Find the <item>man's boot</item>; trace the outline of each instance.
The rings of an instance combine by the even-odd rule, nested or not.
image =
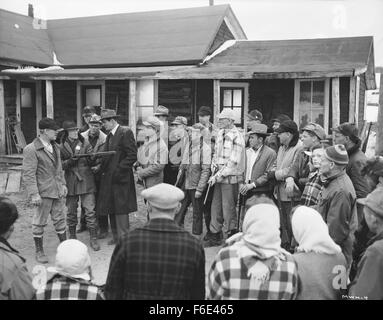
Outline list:
[[[108,234],[108,230],[103,230],[101,227],[98,232],[98,239],[103,239],[107,238]]]
[[[97,238],[97,229],[95,228],[91,228],[93,229],[89,229],[90,235],[90,244],[91,248],[95,251],[99,251],[100,249],[100,247]]]
[[[67,238],[66,232],[60,234],[59,233],[57,234],[59,239],[60,243],[68,239]]]
[[[217,246],[221,246],[222,245],[222,241],[223,237],[222,230],[221,232],[213,233],[211,232],[207,237],[208,239],[204,241],[204,246],[205,248]]]
[[[69,239],[77,239],[76,234],[76,226],[69,226]]]
[[[48,259],[43,250],[43,238],[41,237],[34,237],[34,239],[36,250],[36,261],[40,263],[44,264],[48,263]]]
[[[108,243],[108,245],[116,245],[118,241],[118,238],[117,233],[116,235],[113,231],[112,233],[112,238]]]

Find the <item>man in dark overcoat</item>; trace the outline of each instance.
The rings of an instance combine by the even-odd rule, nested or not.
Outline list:
[[[114,155],[103,158],[101,165],[101,175],[100,188],[97,203],[97,215],[109,215],[113,236],[112,241],[108,244],[115,244],[118,238],[128,231],[129,227],[129,213],[137,211],[137,203],[135,186],[133,172],[133,165],[137,160],[137,148],[135,139],[133,133],[129,127],[120,126],[116,120],[117,116],[115,110],[105,109],[101,111],[101,120],[105,129],[108,133],[104,147],[104,151],[117,151]]]

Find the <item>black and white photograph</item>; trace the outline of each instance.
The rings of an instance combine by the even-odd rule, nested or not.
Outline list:
[[[383,300],[383,88],[383,0],[26,0],[0,0],[0,300],[142,300],[144,304],[127,305],[144,318],[247,317],[239,301],[221,303],[216,300]]]

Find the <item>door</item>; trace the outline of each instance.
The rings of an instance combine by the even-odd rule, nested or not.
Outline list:
[[[25,137],[26,143],[30,143],[37,136],[36,127],[36,88],[35,83],[29,82],[20,82],[20,103],[21,129]]]
[[[97,113],[100,114],[100,110],[102,103],[102,86],[100,85],[82,85],[81,87],[82,107],[83,108],[86,106],[93,106],[96,110]]]

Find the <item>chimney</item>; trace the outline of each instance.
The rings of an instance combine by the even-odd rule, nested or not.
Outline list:
[[[209,0],[209,6],[214,6],[214,0]]]
[[[28,4],[28,16],[34,18],[34,9],[32,4]]]

